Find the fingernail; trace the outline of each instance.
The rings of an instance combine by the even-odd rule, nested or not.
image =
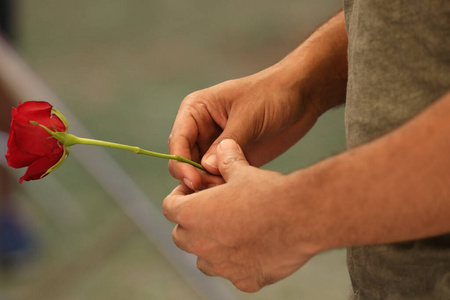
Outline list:
[[[206,158],[205,163],[206,164],[212,167],[217,169],[218,167],[217,161],[217,157],[216,154],[212,154]]]
[[[184,184],[190,188],[190,189],[194,190],[194,187],[191,181],[186,178],[183,179]]]
[[[222,151],[240,151],[240,148],[238,144],[232,139],[226,139],[222,141],[221,141],[219,145]]]

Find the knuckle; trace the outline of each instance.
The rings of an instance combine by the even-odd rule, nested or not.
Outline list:
[[[202,259],[198,257],[197,256],[196,265],[197,269],[201,270],[203,266],[204,263]]]
[[[257,282],[258,281],[253,280],[248,278],[248,279],[241,280],[234,282],[232,282],[234,286],[238,289],[243,292],[252,293],[259,291],[261,288]]]
[[[208,268],[208,264],[203,259],[199,258],[198,257],[196,264],[197,269],[204,274],[208,276],[214,276],[215,274]]]
[[[176,175],[175,171],[173,167],[173,164],[171,160],[169,160],[168,164],[167,164],[169,172],[170,173],[172,177],[177,178]]]
[[[192,224],[192,220],[195,219],[192,214],[192,211],[189,207],[185,201],[184,203],[180,204],[177,213],[177,223],[179,224],[185,228],[190,228]]]
[[[168,149],[170,154],[178,154],[180,153],[175,153],[177,148],[181,146],[186,147],[192,147],[192,143],[190,137],[185,134],[187,133],[183,133],[176,130],[178,129],[173,129],[169,136],[167,144]]]
[[[225,157],[222,162],[224,166],[228,166],[236,162],[242,161],[246,160],[242,157],[231,156],[229,157]]]
[[[171,146],[171,144],[172,146],[175,138],[176,138],[176,134],[174,130],[172,130],[168,138],[167,145],[167,146],[170,152]]]
[[[184,208],[186,205],[186,201],[182,202],[181,203],[176,200],[174,196],[169,195],[163,200],[162,205],[162,212],[165,217],[170,221],[174,222],[175,223],[182,224],[181,222],[184,217],[183,217],[186,213],[184,212]]]
[[[170,199],[169,201],[167,197],[166,196],[166,200],[165,198],[162,204],[162,211],[164,216],[165,216],[168,220],[170,215],[169,211],[170,213],[169,203]]]
[[[180,244],[178,236],[178,231],[177,233],[178,227],[179,226],[175,226],[171,233],[172,239],[176,246],[180,248]]]
[[[213,266],[213,271],[220,276],[225,277],[227,277],[227,273],[228,275],[230,272],[231,267],[229,263],[225,262],[221,262],[223,263],[218,263]]]
[[[196,265],[197,269],[203,272],[203,271],[205,268],[207,264],[206,264],[205,260],[199,257],[197,257]]]
[[[203,98],[203,93],[200,91],[196,91],[187,95],[183,100],[183,104],[187,106],[195,105],[197,103]]]
[[[197,118],[203,115],[205,111],[208,111],[208,99],[212,98],[211,97],[210,95],[205,95],[205,93],[201,91],[197,91],[188,95],[183,101],[183,109],[190,114],[195,118]]]
[[[172,239],[175,243],[176,244],[178,240],[177,233],[177,226],[175,226],[171,233]]]
[[[179,231],[179,227],[177,224],[172,231],[172,232],[171,236],[174,243],[178,248],[184,251],[190,253],[194,253],[190,250],[189,246],[189,243],[188,243],[182,239],[180,238]]]
[[[167,164],[169,173],[172,177],[181,181],[184,177],[184,175],[180,169],[178,164],[173,161],[174,160],[169,160],[168,165]]]

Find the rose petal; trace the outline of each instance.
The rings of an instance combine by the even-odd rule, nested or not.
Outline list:
[[[34,101],[30,101],[20,104],[18,108],[13,110],[12,116],[13,120],[11,131],[16,133],[16,145],[24,152],[42,156],[53,152],[57,149],[56,154],[62,151],[60,148],[56,139],[51,138],[49,133],[39,126],[31,124],[30,121],[35,121],[42,125],[54,131],[55,126],[57,131],[66,131],[66,127],[59,117],[52,113],[52,107],[48,102]]]
[[[41,101],[28,101],[18,105],[17,111],[18,115],[20,115],[34,118],[41,119],[49,118],[51,114],[52,105],[47,102]]]
[[[60,150],[57,152],[63,152],[62,148],[59,146],[58,141],[54,138],[44,129],[39,126],[28,123],[15,122],[14,124],[15,142],[17,146],[22,152],[26,152],[32,154],[43,156],[53,153],[55,149]]]
[[[39,156],[24,152],[16,145],[15,140],[15,134],[13,131],[10,135],[8,142],[8,151],[6,155],[5,156],[7,160],[9,166],[16,168],[20,168],[25,167],[29,165],[35,160],[39,158]]]
[[[22,183],[25,179],[25,181],[34,180],[40,179],[42,175],[46,173],[46,171],[56,164],[60,159],[62,156],[62,154],[60,155],[51,156],[47,157],[43,157],[33,162],[28,168],[25,174],[21,177],[19,182]]]
[[[15,114],[13,111],[13,119],[20,123],[29,123],[29,121],[35,121],[42,125],[43,125],[52,130],[54,130],[53,125],[57,128],[57,131],[63,132],[67,130],[66,126],[64,124],[57,115],[52,113],[52,107],[49,103],[41,101],[29,101],[19,105]]]
[[[59,117],[52,112],[52,107],[49,103],[40,101],[29,101],[22,104],[20,102],[18,108],[13,108],[12,113],[12,119],[9,139],[8,140],[8,152],[6,156],[9,165],[17,168],[29,166],[23,177],[19,181],[40,179],[50,169],[57,164],[65,153],[62,145],[43,128],[37,125],[30,124],[30,121],[35,121],[51,130],[63,132],[67,131],[66,127]]]

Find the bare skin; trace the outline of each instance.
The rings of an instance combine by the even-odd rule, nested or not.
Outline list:
[[[169,139],[169,151],[193,160],[201,160],[210,173],[219,174],[214,156],[218,143],[224,139],[229,138],[236,140],[243,149],[250,163],[255,166],[261,166],[284,152],[305,135],[324,111],[345,101],[345,95],[347,72],[347,58],[346,54],[347,40],[342,12],[321,28],[297,49],[280,62],[256,74],[241,79],[233,80],[193,93],[185,98],[181,105]],[[169,162],[169,169],[174,177],[187,184],[191,189],[196,190],[223,183],[220,177],[206,175],[185,164],[173,161]]]
[[[240,290],[251,292],[289,276],[317,253],[335,248],[411,240],[450,232],[448,217],[450,213],[450,159],[450,141],[446,136],[450,129],[450,92],[445,95],[416,117],[396,130],[372,142],[328,159],[310,167],[285,175],[255,168],[279,155],[296,142],[311,128],[322,112],[344,101],[346,76],[346,38],[343,17],[341,12],[320,29],[296,50],[275,66],[249,77],[229,82],[195,93],[187,98],[180,108],[169,143],[170,152],[196,159],[200,158],[209,171],[223,177],[207,175],[179,163],[171,163],[169,167],[172,174],[182,182],[163,202],[163,211],[167,218],[176,224],[173,233],[173,240],[179,248],[198,256],[197,266],[205,274],[227,278]],[[209,166],[206,161],[213,154],[213,158]],[[198,192],[192,191],[220,184]]]

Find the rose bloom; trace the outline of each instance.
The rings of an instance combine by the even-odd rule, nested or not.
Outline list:
[[[20,182],[39,179],[44,177],[50,172],[60,165],[67,155],[67,151],[63,145],[56,139],[51,136],[45,129],[39,126],[31,124],[30,121],[34,121],[54,131],[63,132],[67,132],[67,125],[56,113],[56,112],[49,103],[41,101],[28,101],[12,109],[12,119],[8,144],[8,151],[6,155],[6,159],[11,167],[18,168],[28,167],[25,174],[20,178]]]

